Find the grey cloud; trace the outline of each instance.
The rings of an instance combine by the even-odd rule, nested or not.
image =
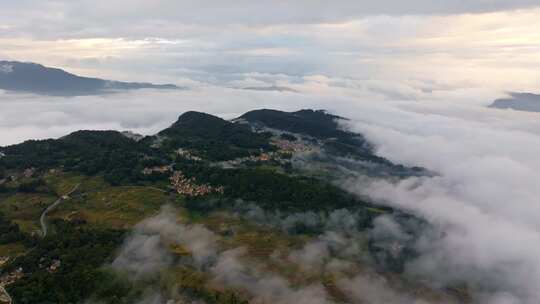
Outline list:
[[[307,304],[318,303],[322,304],[330,302],[322,285],[313,285],[297,288],[292,286],[286,278],[263,271],[254,263],[244,259],[245,251],[242,247],[221,252],[217,251],[218,238],[214,233],[199,225],[190,226],[181,224],[177,220],[175,210],[169,206],[164,206],[159,214],[143,221],[136,226],[112,264],[113,269],[130,272],[132,280],[147,279],[157,275],[165,268],[180,263],[187,263],[193,266],[208,269],[215,283],[245,291],[258,303],[270,303],[283,304],[294,303]],[[193,258],[193,262],[175,261],[166,247],[172,244],[179,244],[185,246],[190,252]],[[151,286],[147,286],[149,293],[137,303],[165,303],[167,298],[156,291],[151,291]]]
[[[337,285],[350,295],[353,301],[357,301],[361,303],[372,304],[429,304],[427,301],[418,299],[408,294],[397,291],[390,287],[386,279],[373,273],[372,275],[359,275],[351,279],[343,279],[337,282]],[[447,302],[438,301],[439,304],[443,304]]]
[[[69,32],[69,36],[102,36],[112,27],[118,31],[135,35],[147,29],[156,29],[172,23],[189,24],[250,24],[261,25],[303,23],[320,23],[345,21],[368,15],[452,14],[488,12],[532,7],[540,5],[534,0],[507,0],[483,1],[479,0],[465,1],[455,0],[443,1],[418,0],[403,2],[386,0],[380,1],[351,1],[347,0],[330,3],[321,0],[311,1],[277,2],[268,0],[258,1],[237,0],[225,3],[207,0],[199,1],[133,1],[121,0],[113,3],[101,0],[97,1],[64,1],[45,2],[39,1],[20,1],[3,4],[3,18],[8,24],[15,23],[15,31],[19,28],[31,36],[33,31],[42,31],[54,36],[54,31]],[[26,21],[14,21],[18,18],[27,20],[34,17],[33,24]],[[32,31],[31,26],[38,24],[37,28]],[[48,12],[58,12],[52,15]]]
[[[11,74],[9,73],[13,72],[13,65],[5,63],[4,64],[0,64],[0,73],[5,74]]]
[[[128,239],[122,250],[120,255],[115,259],[112,265],[114,269],[124,270],[134,274],[137,277],[154,275],[172,262],[172,257],[166,250],[159,235],[146,234],[140,233],[142,234],[137,234]]]
[[[132,274],[135,280],[152,276],[157,274],[166,267],[170,266],[174,261],[173,257],[170,252],[169,246],[177,244],[184,246],[192,255],[194,265],[201,268],[210,263],[214,260],[217,254],[217,238],[213,233],[202,226],[198,225],[187,226],[178,222],[175,210],[169,206],[164,206],[158,214],[137,224],[131,234],[127,239],[112,264],[112,268],[117,270],[126,271]]]
[[[311,271],[319,271],[328,261],[330,257],[330,253],[326,242],[319,241],[309,243],[300,250],[294,251],[289,255],[289,260],[301,266],[304,270]]]
[[[268,274],[261,272],[254,266],[241,261],[241,257],[244,253],[243,249],[239,248],[224,252],[220,256],[215,266],[211,269],[215,276],[214,280],[222,284],[247,291],[254,296],[253,301],[257,303],[267,303],[286,304],[290,303],[309,304],[324,304],[331,303],[322,285],[313,285],[297,289],[292,287],[290,283],[285,279],[277,275]]]
[[[410,239],[410,236],[403,232],[402,227],[397,223],[389,216],[381,216],[376,218],[374,222],[374,227],[371,232],[372,236],[376,239],[382,239],[389,238],[402,241],[406,241]]]
[[[537,199],[540,195],[535,181],[540,180],[540,163],[535,155],[540,152],[539,123],[528,113],[501,113],[486,109],[479,105],[462,104],[452,105],[448,102],[434,104],[419,104],[412,106],[371,105],[371,116],[361,115],[365,112],[357,108],[355,129],[362,132],[375,143],[380,154],[395,161],[419,165],[435,170],[439,175],[431,177],[414,177],[398,182],[379,180],[369,182],[357,180],[348,185],[349,189],[406,210],[425,218],[437,229],[438,233],[425,235],[416,245],[421,255],[417,260],[406,267],[408,273],[425,277],[434,284],[458,284],[466,281],[480,303],[535,303],[540,297],[536,284],[540,279],[539,215]],[[529,124],[528,129],[536,132],[524,132],[523,126]]]
[[[247,90],[264,91],[268,91],[287,92],[297,92],[297,91],[291,88],[282,86],[277,86],[273,85],[273,86],[252,87],[246,87],[242,89]]]
[[[166,302],[161,295],[157,294],[151,294],[136,302],[135,304],[166,304]]]
[[[184,296],[176,290],[169,290],[158,284],[162,274],[168,268],[183,263],[201,269],[213,265],[217,258],[217,236],[207,229],[200,225],[186,225],[179,222],[176,211],[172,206],[164,205],[158,214],[144,220],[135,226],[120,249],[116,257],[110,266],[113,270],[123,273],[127,273],[129,279],[137,289],[137,293],[142,295],[136,304],[157,304],[174,303],[178,300],[185,301]],[[190,252],[191,258],[180,260],[171,253],[171,246],[181,246]],[[189,303],[199,303],[197,300]]]

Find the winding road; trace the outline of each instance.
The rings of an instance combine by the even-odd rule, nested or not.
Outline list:
[[[66,197],[70,195],[76,191],[80,185],[80,183],[79,182],[72,190],[58,198],[55,202],[47,207],[43,212],[40,217],[40,221],[42,233],[42,237],[45,237],[47,233],[46,217],[47,213],[51,211],[65,199],[62,197]]]
[[[46,218],[47,214],[59,205],[63,200],[69,199],[69,196],[75,192],[79,188],[80,184],[79,182],[72,190],[65,194],[61,196],[54,202],[45,209],[42,213],[40,217],[40,222],[42,234],[42,237],[45,237],[47,234],[47,227]],[[0,303],[12,304],[14,302],[10,296],[4,286],[0,285]],[[150,187],[143,187],[145,188],[166,193],[168,191],[155,187],[148,186]],[[132,187],[135,188],[138,186],[123,186],[128,188]]]
[[[11,297],[5,289],[4,286],[0,285],[0,296],[3,292],[4,296],[2,299],[1,303],[12,304],[13,302],[12,298]]]

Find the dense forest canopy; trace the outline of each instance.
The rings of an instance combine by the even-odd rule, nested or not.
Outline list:
[[[262,150],[268,150],[272,149],[269,143],[269,135],[264,133],[255,133],[247,125],[236,124],[208,114],[190,111],[182,114],[176,122],[170,127],[158,133],[159,136],[165,136],[163,147],[170,149],[184,148],[196,150],[203,156],[212,160],[225,160],[248,156],[252,154],[257,154]]]

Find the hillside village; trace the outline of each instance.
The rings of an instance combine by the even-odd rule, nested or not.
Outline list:
[[[178,193],[189,197],[193,197],[202,196],[215,193],[218,194],[223,194],[224,188],[221,186],[216,187],[205,184],[199,185],[193,177],[189,178],[185,177],[181,171],[175,171],[171,178],[170,178],[173,189]]]

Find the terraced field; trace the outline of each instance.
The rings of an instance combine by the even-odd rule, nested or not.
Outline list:
[[[39,224],[39,220],[41,213],[44,209],[55,201],[57,197],[51,194],[37,193],[16,193],[6,198],[0,202],[0,211],[9,219],[18,224],[21,230],[29,233],[38,232],[40,228]]]
[[[100,177],[87,177],[75,174],[58,173],[45,175],[44,180],[48,190],[46,193],[41,192],[35,193],[24,193],[18,192],[2,199],[0,203],[0,212],[4,213],[8,218],[18,224],[21,229],[26,232],[39,232],[39,217],[44,209],[66,193],[73,189],[75,185],[80,184],[79,189],[63,202],[47,216],[52,219],[59,218],[67,220],[77,220],[113,228],[128,228],[144,218],[153,214],[158,211],[161,205],[170,202],[170,198],[166,191],[157,187],[135,186],[116,187],[109,185]]]
[[[145,218],[157,212],[162,205],[170,201],[168,194],[153,188],[143,187],[117,187],[105,186],[96,190],[74,194],[72,199],[59,206],[55,211],[50,214],[50,218],[61,218],[67,220],[74,220],[83,221],[93,225],[98,225],[113,228],[128,228]]]

